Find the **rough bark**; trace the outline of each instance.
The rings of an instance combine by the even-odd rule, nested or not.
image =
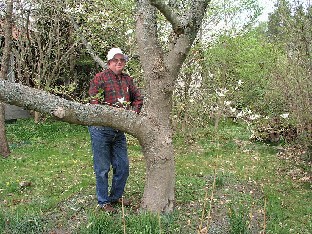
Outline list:
[[[169,212],[173,210],[175,197],[174,198],[175,171],[174,154],[172,140],[172,125],[170,119],[170,114],[172,110],[172,96],[174,85],[179,73],[181,67],[200,27],[202,18],[207,7],[208,1],[194,1],[193,7],[196,9],[196,12],[192,10],[187,13],[187,19],[180,19],[177,15],[173,13],[172,9],[159,0],[155,1],[150,0],[139,0],[138,5],[136,27],[136,32],[140,58],[141,59],[146,81],[147,102],[145,104],[145,110],[149,120],[150,125],[145,126],[151,130],[148,138],[144,139],[142,143],[144,155],[146,160],[147,173],[143,198],[142,201],[142,207],[154,211]],[[162,13],[172,25],[173,31],[175,38],[170,48],[172,48],[169,52],[165,53],[159,44],[157,36],[156,8]]]
[[[7,2],[7,6],[6,13],[4,28],[5,41],[5,45],[3,51],[2,59],[1,64],[0,79],[6,79],[8,75],[9,68],[11,55],[12,33],[12,20],[13,4],[13,0]],[[7,157],[10,155],[10,151],[8,143],[6,136],[5,123],[5,111],[4,104],[0,102],[0,153],[3,157]]]
[[[43,114],[52,115],[57,119],[68,123],[84,125],[101,125],[110,126],[137,136],[143,135],[140,131],[144,125],[147,117],[143,115],[138,115],[133,112],[115,108],[108,106],[84,104],[67,100],[44,91],[28,87],[18,83],[12,83],[6,80],[0,80],[0,100],[10,104],[23,107],[27,109],[37,111]]]
[[[5,107],[3,103],[1,101],[0,104],[0,156],[4,157],[5,158],[9,156],[10,155],[10,151],[8,143],[6,136],[5,125]]]
[[[3,49],[3,52],[1,64],[1,68],[0,77],[4,79],[7,77],[9,68],[11,51],[12,37],[12,18],[13,4],[13,0],[9,1],[8,0],[6,11],[5,22],[4,27],[5,45]]]

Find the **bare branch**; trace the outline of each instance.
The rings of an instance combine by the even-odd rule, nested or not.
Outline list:
[[[152,5],[158,9],[165,17],[171,24],[173,28],[173,31],[178,35],[183,33],[184,31],[182,23],[181,25],[181,21],[178,16],[178,15],[175,14],[169,6],[160,0],[150,0],[151,5]]]
[[[74,124],[104,126],[109,126],[131,134],[140,138],[141,131],[146,131],[144,127],[147,121],[144,115],[139,115],[131,111],[126,110],[105,105],[99,105],[83,104],[67,100],[41,90],[28,87],[18,83],[14,83],[0,79],[0,100],[9,104],[24,107],[25,109],[34,110],[44,114],[51,115],[62,121]]]
[[[104,69],[108,68],[107,67],[107,64],[99,57],[98,57],[96,53],[92,48],[84,36],[80,33],[79,36],[80,39],[85,46],[87,50],[95,62],[96,62]],[[79,26],[76,22],[71,16],[70,18],[72,23],[76,31],[78,32],[80,31],[80,27]]]
[[[151,4],[159,10],[171,24],[173,28],[173,30],[177,35],[184,34],[187,29],[187,34],[192,34],[197,33],[199,27],[205,14],[208,4],[212,1],[210,0],[196,0],[192,1],[192,6],[191,6],[189,11],[184,14],[187,18],[182,18],[173,12],[173,9],[166,4],[161,0],[149,0]]]

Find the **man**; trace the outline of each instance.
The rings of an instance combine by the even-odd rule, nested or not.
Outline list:
[[[103,211],[111,212],[115,212],[114,204],[121,203],[126,206],[130,205],[130,201],[122,198],[127,179],[129,175],[129,162],[128,158],[126,138],[124,133],[116,129],[110,127],[96,126],[89,126],[89,130],[91,138],[93,157],[94,168],[96,179],[96,192],[99,206]],[[95,75],[90,83],[89,94],[91,98],[90,104],[103,104],[134,111],[139,114],[143,103],[143,100],[137,87],[135,86],[132,78],[123,72],[126,64],[127,58],[119,48],[112,48],[107,55],[107,59],[108,69]],[[108,175],[111,165],[113,169],[113,177],[110,192],[108,190]]]

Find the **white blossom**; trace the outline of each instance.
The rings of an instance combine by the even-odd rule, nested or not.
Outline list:
[[[230,107],[230,111],[233,113],[236,112],[236,108],[234,108]]]
[[[252,111],[250,109],[246,109],[246,113],[250,115],[251,113],[252,115]]]
[[[216,94],[220,97],[225,97],[225,94],[229,91],[225,88],[221,88],[218,90],[216,90]]]
[[[125,34],[128,35],[132,34],[134,32],[132,31],[134,30],[131,29],[127,30]]]
[[[237,115],[236,117],[239,118],[243,117],[245,115],[244,111],[240,111]]]
[[[119,101],[122,105],[125,101],[123,96],[122,98],[118,98],[118,103]]]
[[[252,120],[255,120],[260,118],[261,116],[257,114],[254,114],[249,117],[251,121]]]
[[[211,106],[210,109],[212,111],[216,111],[220,108],[217,106]]]
[[[279,116],[285,119],[287,119],[289,117],[289,113],[285,113],[283,114],[282,114]]]
[[[226,106],[230,106],[232,102],[230,101],[224,101],[224,105]]]

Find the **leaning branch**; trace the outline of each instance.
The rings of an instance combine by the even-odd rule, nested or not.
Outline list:
[[[205,17],[208,6],[211,0],[193,0],[191,3],[190,10],[184,13],[184,19],[180,18],[184,23],[183,34],[176,37],[174,43],[172,44],[172,48],[167,55],[166,60],[166,65],[170,60],[170,64],[175,64],[178,66],[171,66],[167,68],[174,73],[176,73],[179,71],[180,67],[184,61],[194,41],[201,26],[204,17]],[[172,76],[173,79],[177,76]]]
[[[212,1],[210,0],[195,0],[194,2],[193,0],[192,6],[188,14],[189,16],[188,27],[192,30],[190,30],[191,32],[189,33],[195,34],[194,37],[196,37],[196,35],[202,23],[203,18],[205,17],[208,6],[208,4]]]
[[[109,126],[128,133],[137,137],[141,136],[140,132],[145,130],[144,126],[146,120],[144,115],[138,115],[134,112],[112,107],[105,105],[99,105],[83,104],[71,101],[65,99],[41,90],[32,88],[18,83],[14,83],[0,79],[0,101],[22,107],[26,109],[38,111],[38,112],[52,116],[58,119],[58,120],[70,123],[89,126],[89,125],[102,126]]]
[[[178,15],[175,14],[169,6],[160,0],[150,0],[151,5],[152,5],[158,9],[165,17],[171,24],[175,33],[179,35],[183,33],[184,33],[184,28],[182,24],[181,25],[181,21],[178,16]]]
[[[84,36],[83,36],[80,32],[79,37],[82,42],[93,59],[96,62],[104,69],[108,66],[107,65],[100,57],[99,58],[88,42]],[[75,30],[78,32],[80,31],[80,27],[79,26],[73,18],[71,17],[70,19]]]

